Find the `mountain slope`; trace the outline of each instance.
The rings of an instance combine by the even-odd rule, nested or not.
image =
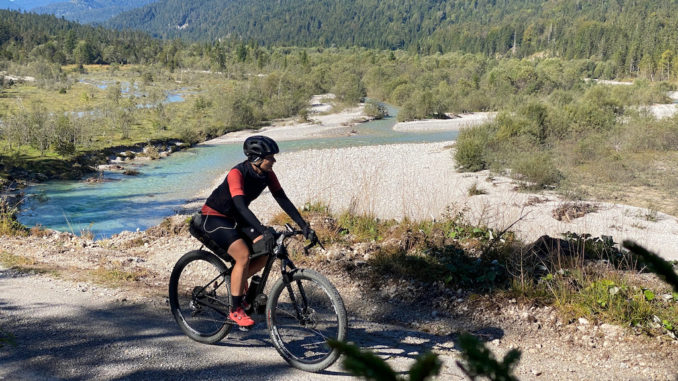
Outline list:
[[[58,17],[63,17],[69,20],[87,23],[102,22],[120,13],[149,4],[155,0],[73,0],[67,1],[55,2],[32,9],[33,12],[44,14],[52,14]]]
[[[462,1],[442,0],[351,0],[206,0],[198,2],[185,2],[181,0],[165,0],[119,15],[106,24],[121,29],[131,28],[144,30],[157,37],[170,38],[179,37],[194,40],[213,40],[226,37],[233,37],[268,45],[329,46],[360,46],[385,49],[406,48],[424,53],[455,50],[496,54],[508,54],[519,57],[545,51],[551,54],[571,58],[592,58],[598,60],[614,60],[614,64],[631,71],[638,70],[644,57],[648,56],[648,65],[658,65],[659,58],[666,49],[678,52],[678,18],[669,16],[678,13],[678,3],[671,0],[627,0],[588,2],[577,0],[487,0]]]

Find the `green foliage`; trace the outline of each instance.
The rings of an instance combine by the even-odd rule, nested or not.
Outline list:
[[[336,81],[332,91],[340,101],[351,104],[359,102],[362,98],[366,96],[366,90],[358,74],[348,73],[339,80]]]
[[[4,235],[11,236],[24,236],[28,233],[28,229],[17,221],[18,205],[10,205],[5,199],[0,199],[0,236]]]
[[[462,334],[459,338],[459,344],[462,354],[463,362],[457,361],[457,364],[468,377],[472,380],[482,379],[486,378],[495,381],[517,381],[518,379],[513,374],[513,370],[520,360],[521,353],[518,349],[513,349],[508,352],[501,361],[497,361],[491,352],[482,342],[472,335],[468,334]]]
[[[338,217],[338,224],[342,227],[342,231],[352,234],[357,239],[362,241],[379,240],[383,239],[383,234],[387,231],[389,227],[393,225],[395,221],[382,221],[377,218],[370,216],[362,216],[349,213],[344,213]]]
[[[511,166],[514,171],[512,175],[528,182],[532,187],[541,188],[551,185],[557,185],[561,178],[561,175],[553,162],[549,153],[543,152],[525,152],[520,154],[512,161]]]
[[[628,280],[613,273],[601,274],[591,273],[587,276],[579,271],[566,272],[551,274],[542,278],[541,283],[552,292],[557,304],[566,314],[570,314],[572,318],[582,316],[600,321],[609,322],[627,326],[637,327],[649,333],[653,332],[656,318],[664,322],[663,326],[675,326],[678,321],[677,313],[678,307],[673,303],[657,299],[654,290],[642,288],[632,284]],[[611,276],[616,279],[607,278]]]
[[[366,103],[364,111],[366,115],[372,118],[377,119],[382,119],[388,115],[388,111],[386,109],[382,104],[371,100]]]
[[[76,152],[77,132],[76,128],[66,116],[62,115],[56,118],[55,125],[55,135],[52,143],[54,151],[61,156],[68,156],[72,155]]]
[[[46,61],[59,64],[122,63],[132,63],[149,62],[156,56],[161,43],[142,33],[136,32],[119,32],[77,24],[52,16],[6,10],[0,10],[0,57],[14,61]]]
[[[102,22],[124,11],[142,6],[153,1],[151,0],[117,0],[115,1],[98,1],[76,2],[57,2],[31,9],[32,12],[48,14],[54,14],[64,18],[82,23],[89,23]]]
[[[457,166],[466,171],[478,171],[487,168],[488,164],[486,151],[490,142],[492,131],[488,124],[483,126],[479,126],[467,128],[460,131],[455,146],[455,159]]]
[[[362,351],[357,346],[332,340],[327,341],[331,347],[339,350],[344,356],[342,366],[353,375],[367,380],[384,381],[409,380],[410,381],[422,381],[430,379],[439,374],[442,364],[435,354],[429,353],[419,356],[409,370],[407,378],[397,376],[396,372],[381,358],[369,351]]]

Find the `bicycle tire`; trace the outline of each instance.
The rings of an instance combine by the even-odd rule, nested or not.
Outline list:
[[[181,330],[190,338],[201,343],[212,344],[222,340],[230,331],[233,325],[226,323],[227,318],[215,310],[201,303],[205,301],[213,302],[223,306],[224,311],[229,311],[231,297],[230,288],[230,275],[220,276],[228,271],[226,265],[215,255],[209,252],[201,250],[195,250],[187,253],[178,260],[173,269],[169,284],[169,300],[172,313]],[[212,279],[216,282],[200,292]]]
[[[339,358],[340,352],[327,346],[326,339],[332,339],[342,341],[346,339],[348,325],[346,312],[342,298],[334,286],[322,275],[312,270],[306,269],[299,269],[291,273],[291,287],[297,304],[301,305],[301,297],[297,282],[301,282],[308,301],[308,309],[305,314],[305,321],[301,321],[297,318],[288,287],[281,278],[272,286],[266,308],[267,326],[274,346],[282,357],[293,367],[310,372],[319,372],[330,366]]]

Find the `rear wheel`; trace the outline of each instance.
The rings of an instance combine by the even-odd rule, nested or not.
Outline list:
[[[317,372],[325,369],[334,363],[340,355],[339,351],[328,346],[326,340],[330,339],[344,341],[347,333],[347,321],[346,312],[342,299],[335,287],[322,275],[312,270],[305,269],[293,271],[292,276],[292,282],[286,285],[281,277],[272,287],[266,310],[268,328],[274,345],[282,357],[293,366],[304,371]]]
[[[174,267],[170,278],[169,291],[169,300],[172,313],[179,326],[186,335],[198,342],[211,344],[220,341],[228,334],[232,326],[226,323],[228,312],[230,308],[230,273],[224,263],[213,254],[206,251],[196,250],[187,253],[181,257]]]

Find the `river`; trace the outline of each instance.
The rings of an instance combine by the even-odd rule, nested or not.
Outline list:
[[[83,231],[91,231],[98,240],[123,231],[144,230],[159,223],[193,198],[201,190],[211,186],[215,178],[222,178],[226,171],[243,159],[241,143],[219,145],[201,145],[176,153],[165,159],[145,163],[139,167],[140,176],[126,176],[116,172],[104,172],[105,182],[89,183],[81,181],[52,181],[26,188],[27,197],[21,213],[18,217],[20,222],[27,226],[40,225],[47,228],[79,234]],[[282,152],[310,149],[402,143],[448,141],[456,139],[458,133],[454,131],[423,133],[394,132],[396,108],[387,106],[391,116],[355,126],[357,134],[348,136],[290,141],[283,141],[279,144]]]

